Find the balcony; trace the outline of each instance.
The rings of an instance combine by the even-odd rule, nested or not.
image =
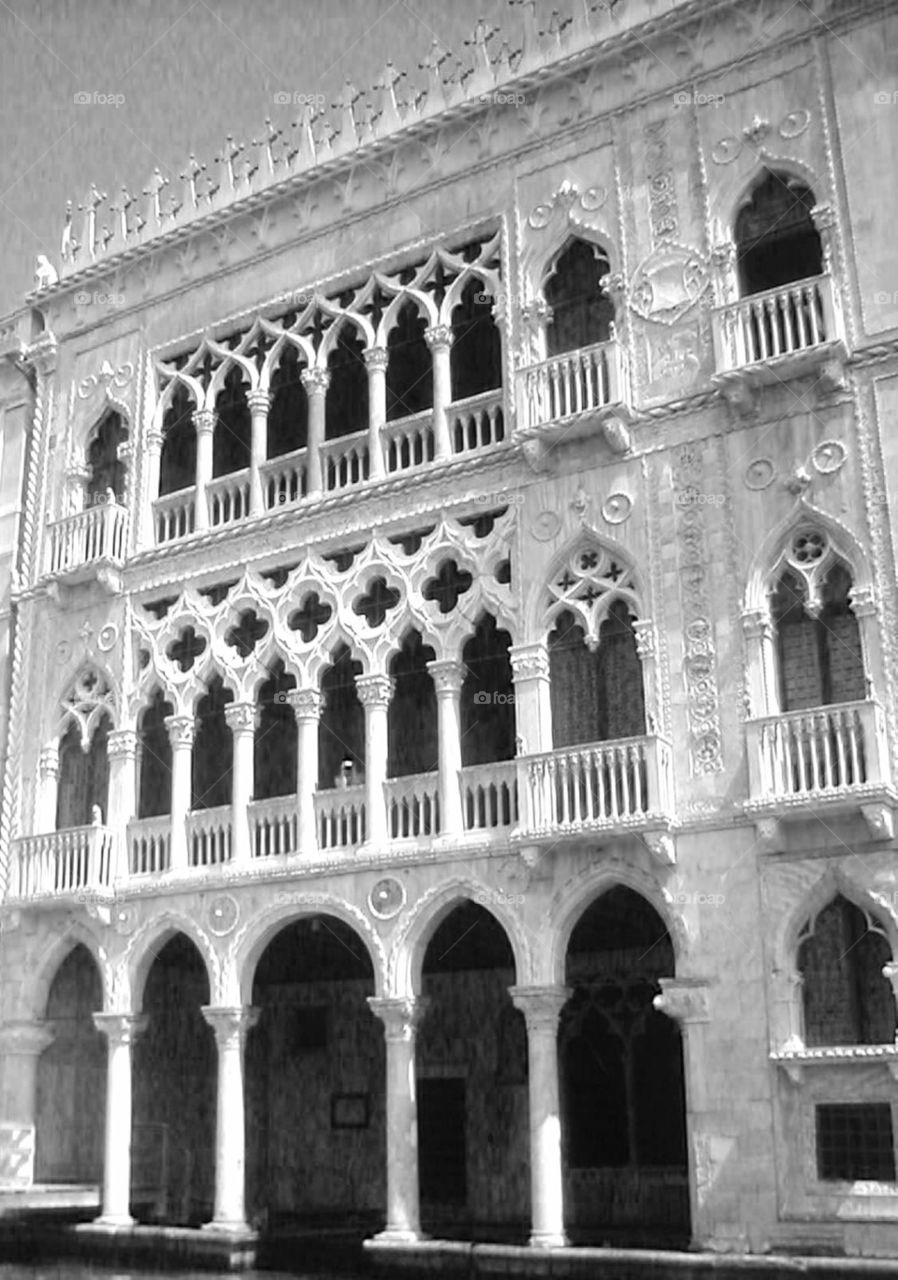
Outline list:
[[[746,725],[750,794],[744,810],[758,820],[760,840],[772,847],[777,839],[777,820],[860,811],[875,838],[889,838],[893,827],[893,804],[885,721],[882,709],[876,701],[866,700],[780,714],[751,721]]]
[[[844,384],[844,363],[847,356],[839,299],[831,276],[826,274],[749,296],[713,310],[712,325],[716,367],[715,384],[735,408],[744,412],[753,407],[756,387],[814,373],[827,390]]]
[[[624,452],[631,446],[627,424],[631,416],[628,370],[625,351],[617,341],[609,341],[555,356],[541,363],[522,368],[517,374],[518,408],[521,435],[536,442],[535,457],[553,435],[563,433],[565,440],[601,432],[614,452]]]
[[[67,899],[112,892],[114,836],[111,831],[100,825],[90,825],[16,839],[12,842],[9,890],[9,898],[14,900]]]
[[[47,577],[73,583],[95,579],[114,588],[118,579],[116,571],[123,563],[125,555],[124,537],[125,533],[126,509],[113,501],[98,504],[48,525],[48,558]]]

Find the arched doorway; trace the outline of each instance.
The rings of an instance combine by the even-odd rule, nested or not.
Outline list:
[[[424,954],[421,989],[429,1005],[417,1033],[417,1079],[419,1174],[422,1228],[434,1234],[482,1240],[490,1237],[524,1242],[527,1238],[529,1207],[529,1147],[527,1041],[523,1016],[513,1005],[507,989],[515,982],[515,959],[505,930],[487,909],[469,900],[457,905],[436,929]]]
[[[257,1025],[249,1034],[246,1050],[247,1206],[250,1216],[276,1230],[296,1223],[354,1225],[366,1232],[382,1225],[385,1196],[385,1076],[383,1027],[367,1007],[367,998],[375,994],[373,968],[367,949],[355,931],[336,917],[318,914],[287,923],[269,942],[255,970],[252,1004],[261,1011]]]
[[[96,963],[85,945],[77,944],[60,965],[50,987],[44,1018],[55,1037],[38,1061],[37,1076],[35,1151],[35,1181],[41,1183],[97,1183],[102,1175],[107,1056],[106,1043],[101,1033],[95,1028],[92,1015],[103,1008],[102,983]]]
[[[563,1119],[566,1215],[569,1233],[576,1243],[685,1244],[689,1234],[688,1186],[683,1056],[679,1026],[652,1006],[661,989],[659,979],[674,976],[674,949],[663,920],[645,899],[625,886],[616,886],[587,906],[572,933],[566,958],[566,984],[572,991],[559,1026],[559,1067]]]
[[[213,1032],[201,1013],[202,1006],[209,1004],[209,983],[205,963],[193,942],[180,932],[162,946],[149,971],[144,991],[143,1010],[148,1017],[147,1027],[135,1044],[133,1063],[132,1210],[140,1220],[195,1226],[211,1220],[213,1210],[217,1072],[217,1054]]]

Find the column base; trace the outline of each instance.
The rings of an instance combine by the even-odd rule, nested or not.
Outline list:
[[[547,1232],[535,1232],[531,1234],[529,1241],[529,1246],[536,1249],[561,1248],[569,1246],[569,1240],[564,1232],[557,1233]]]
[[[255,1231],[246,1221],[226,1219],[227,1220],[214,1220],[202,1225],[201,1230],[211,1232],[233,1235],[257,1235]]]
[[[388,1227],[370,1238],[375,1241],[386,1244],[416,1244],[429,1238],[418,1230],[394,1228]]]
[[[134,1227],[136,1220],[129,1214],[118,1214],[102,1215],[92,1221],[91,1226],[111,1230]]]

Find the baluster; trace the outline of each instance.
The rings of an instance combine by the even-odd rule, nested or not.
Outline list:
[[[819,290],[819,284],[815,282],[805,288],[810,319],[811,337],[812,345],[816,345],[824,339],[820,323],[820,312],[821,302]]]
[[[821,717],[817,715],[807,717],[810,758],[811,789],[817,790],[820,786],[820,767],[818,733]]]
[[[862,764],[862,729],[857,711],[853,709],[848,715],[849,733],[849,746],[851,762],[851,772],[850,783],[855,784],[865,781],[864,772]]]
[[[622,784],[622,802],[623,814],[629,816],[634,812],[631,791],[631,782],[629,774],[629,752],[627,747],[620,747],[616,749],[619,761],[619,772]]]
[[[784,307],[783,305],[785,347],[787,351],[796,351],[800,345],[796,339],[796,317],[801,308],[800,290],[790,289],[784,296]]]
[[[823,765],[825,773],[824,786],[828,788],[838,785],[833,766],[832,738],[837,732],[836,727],[839,721],[839,714],[837,713],[832,719],[825,713],[823,717]]]
[[[796,301],[795,310],[795,316],[797,327],[797,347],[804,350],[809,344],[807,307],[807,298],[805,289],[795,290]]]
[[[810,771],[809,767],[810,741],[812,730],[807,716],[801,716],[795,723],[795,729],[797,740],[797,751],[799,766],[799,791],[803,792],[810,789]]]

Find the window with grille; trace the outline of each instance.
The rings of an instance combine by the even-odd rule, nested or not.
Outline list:
[[[895,1181],[896,1173],[891,1106],[887,1103],[853,1104],[825,1104],[816,1106],[817,1176],[823,1181]]]

